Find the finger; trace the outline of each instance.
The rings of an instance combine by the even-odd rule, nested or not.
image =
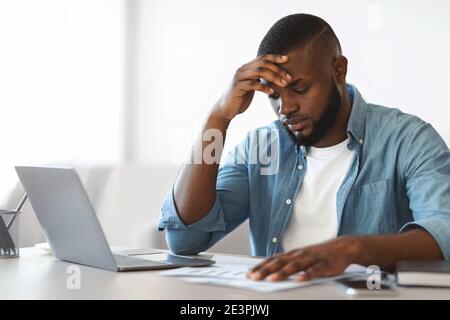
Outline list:
[[[266,54],[258,57],[257,60],[267,61],[280,64],[286,63],[289,59],[288,56],[284,55],[272,54]]]
[[[279,270],[284,267],[287,263],[286,259],[285,259],[281,257],[275,257],[274,259],[264,265],[260,268],[254,272],[250,274],[250,279],[255,280],[261,280],[263,279],[270,274],[271,274]]]
[[[278,256],[272,256],[268,258],[267,258],[263,261],[250,269],[249,272],[250,273],[254,272],[258,270],[277,257]]]
[[[307,281],[318,278],[323,277],[327,277],[339,274],[341,273],[341,271],[333,269],[331,265],[322,261],[311,266],[302,274],[297,277],[297,280],[302,281]]]
[[[289,59],[287,56],[283,55],[268,54],[266,55],[262,55],[257,57],[249,62],[242,65],[238,70],[242,70],[243,71],[249,68],[256,63],[256,64],[265,61],[270,62],[276,64],[282,64],[286,63]]]
[[[295,250],[297,251],[287,253],[287,260],[290,261],[287,265],[280,270],[273,274],[266,279],[272,281],[277,281],[286,279],[293,274],[306,269],[318,262],[318,258],[314,253],[309,250]]]
[[[296,260],[294,260],[285,265],[284,267],[277,271],[278,272],[273,273],[267,277],[267,280],[272,281],[278,281],[285,280],[290,276],[302,270],[302,267],[300,263]]]
[[[263,67],[269,69],[278,74],[284,79],[288,82],[292,80],[292,76],[285,70],[278,66],[278,65],[268,61],[258,61],[257,63],[256,61],[255,67]]]
[[[246,70],[242,72],[237,75],[237,80],[240,81],[251,79],[257,79],[262,78],[267,81],[275,84],[281,87],[285,87],[288,85],[288,81],[282,77],[279,73],[272,71],[272,70],[260,65],[261,66],[255,66]]]
[[[264,259],[264,261],[258,264],[249,270],[250,273],[258,270],[267,265],[267,264],[275,259],[279,258],[288,259],[295,258],[299,257],[300,259],[304,259],[304,253],[308,253],[310,252],[306,250],[302,250],[296,249],[295,250],[291,250],[287,252],[277,254],[268,258]]]
[[[248,80],[246,81],[242,81],[238,84],[237,88],[238,90],[242,90],[244,92],[255,91],[259,91],[270,95],[274,93],[274,91],[271,87],[267,86],[256,80]]]
[[[292,77],[288,72],[277,65],[270,62],[264,61],[263,61],[259,63],[259,65],[271,70],[282,76],[288,82],[292,81]]]

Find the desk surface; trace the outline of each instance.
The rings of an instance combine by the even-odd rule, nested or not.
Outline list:
[[[348,298],[337,288],[331,284],[318,285],[273,293],[262,293],[241,289],[209,285],[187,283],[175,278],[159,276],[158,271],[146,271],[117,273],[84,266],[80,266],[81,274],[81,288],[69,290],[67,286],[67,282],[70,276],[67,269],[70,263],[57,260],[49,253],[39,248],[23,248],[20,253],[22,257],[11,259],[0,259],[0,299],[168,299],[184,299],[188,300],[199,299],[223,299],[227,300],[258,299],[344,299]],[[450,299],[450,289],[412,288],[397,288],[398,292],[397,299]]]

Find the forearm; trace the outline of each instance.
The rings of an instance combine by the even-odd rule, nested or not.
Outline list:
[[[196,222],[202,218],[210,211],[214,204],[216,196],[216,184],[219,164],[227,129],[231,120],[237,115],[245,112],[250,105],[256,90],[268,94],[273,94],[274,90],[269,85],[261,83],[260,79],[282,86],[287,86],[288,81],[292,80],[292,76],[277,65],[289,62],[287,56],[268,54],[260,56],[239,68],[234,75],[230,86],[215,105],[207,118],[201,133],[192,150],[190,164],[184,165],[176,181],[174,191],[174,200],[181,220],[188,225]],[[220,146],[214,150],[216,162],[204,161],[203,152],[210,142],[203,139],[205,133],[212,129],[220,134]]]
[[[373,265],[379,266],[382,270],[393,271],[397,262],[401,260],[430,260],[443,259],[443,255],[437,243],[431,235],[425,230],[421,228],[417,228],[403,233],[392,235],[384,235],[364,236],[356,237],[360,244],[356,260],[355,262],[366,266]]]
[[[209,212],[214,204],[216,196],[216,184],[219,164],[227,129],[230,121],[222,118],[213,108],[206,120],[200,135],[195,142],[190,155],[190,159],[189,163],[183,166],[176,180],[174,191],[174,198],[177,209],[181,219],[187,225],[191,224],[199,220]],[[204,141],[205,133],[215,128],[217,133],[221,134],[221,141],[215,141],[217,148],[214,149],[215,155],[204,154],[205,148],[212,141]],[[210,157],[209,161],[205,161],[204,155]],[[211,161],[212,156],[217,161]]]

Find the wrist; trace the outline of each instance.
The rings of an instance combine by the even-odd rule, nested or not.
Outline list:
[[[350,251],[349,249],[350,255],[351,262],[362,265],[366,265],[370,264],[370,262],[368,258],[369,254],[369,249],[365,240],[365,237],[361,236],[356,236],[352,237],[349,237],[350,245],[349,243]]]
[[[223,108],[218,104],[216,104],[211,111],[209,117],[209,119],[215,123],[219,123],[224,126],[227,127],[228,127],[233,117],[230,117],[224,114],[222,110]]]

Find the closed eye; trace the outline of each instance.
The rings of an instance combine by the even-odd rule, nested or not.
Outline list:
[[[308,91],[310,87],[305,87],[307,88],[299,89],[294,89],[294,91],[298,94],[302,95],[306,93],[308,92],[306,91]]]

